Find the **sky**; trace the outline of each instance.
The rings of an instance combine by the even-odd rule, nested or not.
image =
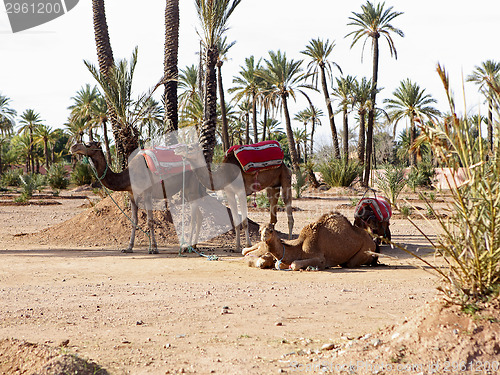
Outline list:
[[[486,114],[486,109],[473,83],[462,83],[464,78],[486,59],[500,60],[500,45],[497,40],[500,15],[500,3],[496,0],[387,0],[385,6],[404,13],[391,23],[406,34],[403,38],[393,35],[398,56],[397,60],[391,57],[387,43],[380,39],[379,86],[384,88],[377,97],[377,105],[383,106],[382,99],[390,97],[401,81],[408,78],[417,84],[439,102],[435,106],[444,112],[448,110],[445,94],[436,71],[437,62],[441,63],[449,73],[459,112]],[[22,32],[12,33],[4,6],[0,4],[0,93],[12,99],[11,105],[19,114],[30,108],[39,113],[45,124],[54,128],[65,128],[73,95],[87,83],[96,84],[82,60],[97,64],[90,0],[80,0],[77,6],[66,14],[50,22]],[[369,42],[365,47],[359,42],[351,48],[352,38],[345,36],[355,28],[347,25],[352,12],[359,12],[366,1],[298,0],[242,0],[229,20],[228,41],[236,41],[223,66],[223,81],[225,89],[231,87],[233,77],[237,75],[247,56],[267,59],[271,50],[285,52],[290,59],[298,60],[306,58],[300,53],[312,38],[328,39],[336,44],[329,58],[340,66],[344,75],[371,78],[371,50]],[[164,0],[106,0],[106,13],[114,59],[130,58],[135,45],[139,48],[138,62],[134,78],[134,97],[152,88],[163,75],[164,29]],[[199,25],[193,0],[180,0],[179,69],[198,62],[199,39],[197,32]],[[307,101],[299,94],[296,102],[289,103],[292,117],[299,111],[307,108]],[[330,133],[327,119],[323,118],[318,134],[327,144]],[[312,94],[313,104],[327,113],[322,95]],[[341,115],[336,115],[336,126],[341,128]],[[407,125],[402,122],[398,127],[398,132]],[[294,121],[292,126],[297,127],[303,125]],[[464,106],[463,86],[467,100]],[[355,122],[353,117],[349,123],[354,126]],[[284,123],[279,113],[276,117]],[[306,60],[301,66],[306,69]]]

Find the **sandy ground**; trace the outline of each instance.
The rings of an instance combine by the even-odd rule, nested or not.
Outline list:
[[[160,255],[148,255],[146,245],[141,243],[134,254],[121,254],[118,246],[97,240],[93,245],[39,243],[27,235],[63,222],[85,211],[86,198],[66,199],[67,195],[86,195],[66,192],[51,205],[0,206],[0,289],[2,300],[0,307],[0,339],[12,338],[59,347],[63,343],[67,351],[96,362],[112,374],[166,374],[170,373],[227,374],[268,374],[294,371],[286,357],[301,350],[313,352],[327,343],[339,343],[347,337],[358,337],[404,320],[436,295],[436,277],[420,268],[421,263],[402,251],[383,246],[382,253],[395,257],[381,260],[387,266],[352,269],[337,268],[319,272],[298,272],[248,268],[239,254],[217,251],[219,261],[210,261],[193,253],[179,258],[177,245],[160,243]],[[323,213],[332,210],[339,210],[352,220],[354,210],[348,197],[333,195],[314,196],[305,194],[309,199],[294,200],[295,233]],[[396,218],[391,225],[393,239],[433,261],[423,236],[406,221]],[[435,237],[435,223],[417,220],[424,232]],[[248,216],[258,223],[267,223],[268,213],[252,211]],[[287,231],[286,214],[279,212],[278,230]],[[307,356],[297,359],[308,361]]]

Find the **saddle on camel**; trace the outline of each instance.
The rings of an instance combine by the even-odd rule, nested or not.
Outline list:
[[[370,229],[372,233],[378,236],[389,241],[391,240],[391,233],[389,227],[392,214],[391,206],[385,197],[378,196],[380,197],[375,196],[374,198],[363,197],[358,203],[355,209],[354,218],[354,225],[361,228]],[[375,242],[380,243],[380,238],[377,238]]]

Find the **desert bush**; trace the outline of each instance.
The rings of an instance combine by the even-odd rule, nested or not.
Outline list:
[[[451,168],[452,176],[449,186],[452,197],[452,213],[446,221],[436,214],[442,233],[435,242],[431,242],[438,254],[442,255],[448,264],[447,272],[437,270],[445,280],[440,288],[449,299],[464,306],[498,295],[500,287],[500,179],[500,147],[495,147],[487,157],[487,150],[483,149],[482,137],[474,137],[471,133],[471,127],[466,118],[462,119],[457,116],[449,86],[448,77],[444,69],[438,66],[438,71],[448,96],[452,115],[444,121],[422,129],[432,146],[434,154],[443,165]],[[457,175],[459,167],[463,167],[466,174],[466,181],[459,186]],[[500,102],[500,89],[497,85],[496,100]],[[431,206],[430,210],[435,214]]]
[[[23,170],[20,168],[16,169],[14,169],[8,170],[3,173],[1,177],[1,185],[6,186],[20,186],[21,182],[20,177],[23,173]]]
[[[432,179],[435,174],[435,169],[431,162],[427,161],[420,162],[416,166],[412,167],[408,176],[408,184],[411,189],[415,192],[417,187],[430,187],[432,184]]]
[[[351,185],[356,178],[360,176],[362,172],[362,168],[357,161],[351,160],[347,161],[340,159],[332,159],[318,164],[318,168],[320,172],[325,183],[332,187],[337,186],[343,187],[347,187]]]
[[[88,163],[78,162],[73,169],[72,173],[71,174],[71,181],[78,186],[86,185],[91,184],[93,175],[91,169],[90,165]]]
[[[69,184],[69,180],[68,178],[69,174],[65,167],[64,163],[57,163],[59,164],[54,164],[48,169],[47,174],[47,181],[49,185],[52,189],[66,189]]]
[[[22,189],[21,196],[24,200],[30,199],[35,191],[41,191],[46,184],[45,176],[38,174],[28,174],[22,175],[20,177],[21,184],[20,185]]]
[[[298,170],[295,174],[295,181],[296,182],[292,183],[292,187],[295,193],[295,198],[297,199],[301,198],[302,192],[306,189],[307,185],[307,172],[305,171]]]
[[[401,192],[406,186],[407,181],[404,177],[404,169],[402,165],[385,164],[384,169],[384,173],[376,178],[376,182],[378,186],[383,192],[385,196],[393,207],[398,208],[398,199]]]

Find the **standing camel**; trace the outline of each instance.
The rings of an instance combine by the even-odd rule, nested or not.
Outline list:
[[[140,191],[144,199],[152,248],[149,252],[154,254],[158,253],[157,245],[154,233],[154,221],[152,211],[152,203],[153,193],[158,194],[155,190],[162,185],[152,183],[156,180],[148,168],[142,154],[138,154],[131,159],[127,168],[119,173],[113,172],[107,164],[100,143],[92,141],[84,144],[80,143],[75,144],[70,148],[70,153],[87,156],[92,160],[101,183],[107,188],[114,191],[125,191],[129,193],[131,205],[132,229],[128,248],[121,251],[125,253],[132,253],[135,240],[135,234],[138,221],[138,207],[133,190]],[[184,184],[184,198],[191,203],[191,225],[190,244],[197,243],[203,215],[196,200],[204,195],[204,189],[197,180],[193,173],[186,173],[184,178],[179,174],[164,180],[162,197],[171,196],[182,190]],[[134,174],[134,184],[131,183],[130,173],[131,169]],[[193,242],[193,232],[195,237]]]
[[[242,218],[242,226],[245,232],[247,246],[251,246],[249,234],[248,221],[247,217],[248,213],[246,197],[258,191],[266,189],[270,205],[270,224],[276,224],[277,220],[276,210],[281,186],[281,193],[286,209],[288,219],[289,239],[291,239],[294,221],[292,213],[292,201],[291,170],[282,162],[276,168],[261,170],[251,174],[244,171],[234,152],[230,149],[226,154],[222,164],[213,171],[207,167],[201,151],[198,145],[191,145],[183,147],[175,149],[176,154],[184,156],[190,163],[201,184],[210,190],[223,190],[226,194],[233,220],[236,236],[236,248],[239,253],[240,249],[240,226],[235,224],[240,221],[238,217],[238,206],[236,202],[237,197]],[[244,187],[234,182],[241,174]]]

